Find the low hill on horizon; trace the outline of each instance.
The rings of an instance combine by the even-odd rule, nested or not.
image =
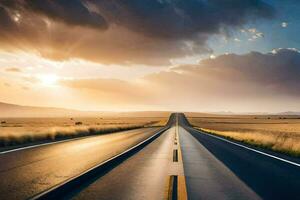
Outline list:
[[[52,117],[169,117],[172,112],[170,111],[145,111],[119,112],[97,111],[83,111],[72,109],[61,108],[51,107],[27,106],[8,103],[0,102],[0,118],[23,118],[23,117],[27,118]],[[225,116],[248,115],[274,115],[299,116],[300,112],[296,112],[288,111],[289,112],[273,113],[245,113],[223,112],[206,112],[208,113],[200,112],[184,112],[187,117],[208,117]]]
[[[26,106],[13,104],[0,102],[0,116],[1,118],[12,117],[67,117],[75,115],[80,115],[84,114],[80,111],[69,109],[60,108],[48,107],[42,107]]]
[[[27,106],[7,103],[6,103],[0,102],[0,118],[31,118],[46,117],[168,117],[171,112],[165,111],[145,111],[125,112],[112,112],[90,111],[83,111],[72,109],[61,108],[51,107]]]

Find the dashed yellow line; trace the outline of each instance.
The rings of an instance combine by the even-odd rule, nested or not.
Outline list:
[[[186,180],[184,174],[184,170],[181,174],[177,175],[168,176],[165,190],[165,194],[164,199],[167,200],[187,200],[188,198],[186,184]],[[183,162],[181,149],[179,135],[178,116],[177,114],[176,118],[176,122],[174,142],[177,148],[176,148],[178,156],[178,164],[180,164],[183,171]],[[176,195],[174,195],[174,189],[177,190],[176,193]],[[174,184],[178,185],[177,186],[177,188],[174,188]],[[176,183],[173,181],[177,181]]]
[[[164,200],[173,200],[178,199],[174,196],[173,195],[173,189],[175,189],[173,185],[174,185],[174,176],[172,175],[173,176],[168,176],[167,183],[166,187]],[[177,192],[176,190],[175,192]]]

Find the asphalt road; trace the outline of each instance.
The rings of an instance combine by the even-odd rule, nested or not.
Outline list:
[[[300,160],[282,155],[247,146],[201,132],[192,128],[183,114],[171,115],[168,126],[172,127],[162,133],[159,137],[103,174],[87,181],[67,194],[63,194],[63,199],[165,199],[178,199],[182,200],[189,199],[193,200],[204,199],[212,200],[221,199],[300,199]],[[113,156],[124,151],[155,134],[157,129],[150,128],[93,137],[28,149],[0,155],[0,199],[26,199],[92,167]]]
[[[130,199],[156,200],[163,199],[167,196],[166,192],[168,188],[168,180],[171,175],[183,176],[183,169],[182,162],[173,162],[173,150],[178,145],[174,145],[175,131],[175,126],[169,129],[158,138],[136,154],[125,161],[105,175],[74,195],[73,199],[80,200],[86,200],[84,199],[95,200],[101,199],[126,200]]]
[[[94,166],[115,155],[120,153],[144,140],[157,132],[158,128],[143,128],[145,129],[140,129],[104,135],[84,138],[76,140],[27,149],[4,154],[0,154],[0,199],[7,199],[11,200],[16,199],[27,199],[38,193],[66,180]]]
[[[274,200],[279,199],[300,199],[300,167],[279,159],[283,158],[291,161],[295,163],[300,163],[298,159],[289,159],[285,156],[282,156],[261,150],[258,152],[236,145],[225,140],[220,139],[198,131],[190,127],[183,115],[179,115],[179,123],[182,128],[179,132],[182,147],[183,161],[189,199],[270,199]],[[255,150],[253,147],[250,148]]]

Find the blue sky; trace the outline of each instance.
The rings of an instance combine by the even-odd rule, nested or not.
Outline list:
[[[274,19],[261,19],[251,23],[245,24],[243,28],[235,30],[232,30],[232,34],[226,43],[219,35],[211,38],[209,42],[210,46],[214,51],[216,55],[227,53],[231,53],[242,54],[252,51],[264,52],[265,53],[278,48],[295,48],[300,49],[300,36],[299,38],[300,30],[300,1],[294,0],[265,0],[275,8],[276,13]],[[249,29],[256,29],[258,32],[263,33],[263,36],[251,41],[247,40],[250,38],[251,34],[246,34],[240,31],[242,29],[246,30]]]

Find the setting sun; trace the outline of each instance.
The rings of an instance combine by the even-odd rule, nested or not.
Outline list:
[[[57,75],[53,74],[41,74],[43,75],[38,75],[38,78],[43,85],[48,86],[54,86],[56,85],[59,78]]]

